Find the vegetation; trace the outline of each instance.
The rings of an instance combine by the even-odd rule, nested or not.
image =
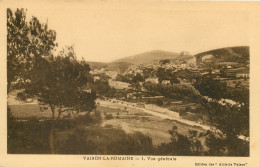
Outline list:
[[[162,95],[166,97],[181,100],[185,100],[189,99],[192,101],[193,101],[199,98],[200,96],[198,92],[192,87],[188,85],[177,84],[173,85],[153,84],[155,83],[153,83],[148,82],[144,84],[144,87],[151,95],[158,94]]]
[[[8,94],[14,90],[18,91],[17,96],[19,100],[35,99],[38,103],[43,105],[45,110],[50,108],[52,115],[51,119],[38,120],[35,116],[23,122],[11,115],[11,106],[7,109],[8,123],[8,153],[50,153],[73,154],[88,154],[163,155],[186,155],[249,156],[249,142],[238,139],[239,135],[249,136],[249,88],[240,83],[235,84],[235,87],[229,87],[227,83],[214,78],[212,70],[209,71],[209,75],[196,74],[189,70],[168,69],[160,67],[156,70],[149,68],[144,69],[143,73],[129,74],[124,75],[118,74],[116,80],[130,83],[133,90],[117,90],[109,85],[109,76],[102,74],[98,75],[101,79],[94,80],[91,74],[89,65],[83,60],[77,60],[73,47],[64,47],[58,54],[54,54],[54,50],[57,45],[56,41],[56,31],[48,29],[47,23],[43,24],[35,17],[26,22],[26,10],[18,9],[14,12],[7,8],[7,68]],[[130,97],[134,95],[137,101],[142,94],[149,97],[160,95],[165,98],[150,98],[149,102],[162,106],[167,103],[170,107],[172,99],[196,103],[198,107],[196,111],[189,106],[179,113],[182,117],[189,112],[196,113],[206,116],[211,126],[215,128],[215,132],[199,133],[193,130],[189,131],[188,135],[181,134],[175,125],[169,132],[171,137],[169,143],[163,143],[156,148],[153,144],[151,138],[138,132],[127,134],[123,130],[107,126],[103,127],[100,125],[102,118],[100,112],[96,111],[95,101],[97,96],[112,98],[126,97],[127,92]],[[249,55],[246,48],[230,48],[223,50],[214,50],[215,58],[219,61],[237,61],[243,64]],[[105,67],[120,71],[125,68],[123,63],[115,63]],[[148,77],[158,77],[159,84],[148,82],[143,83]],[[236,104],[219,104],[221,99],[235,100]],[[165,59],[160,61],[161,64],[171,63],[167,57],[174,54],[165,52]],[[227,77],[228,73],[226,68],[221,68],[220,77]],[[156,59],[160,50],[142,55],[153,55]],[[104,118],[108,120],[114,118],[112,114],[105,114]],[[169,80],[171,84],[162,84],[162,80]],[[179,81],[185,80],[194,84],[187,84]],[[201,61],[203,55],[197,55],[197,59]],[[202,96],[208,96],[214,100],[207,100]],[[121,116],[118,111],[116,118],[120,119]],[[147,92],[140,92],[144,87]],[[78,113],[86,114],[80,117]],[[120,70],[116,65],[121,64]],[[207,67],[212,68],[212,64]],[[229,54],[233,55],[226,58]]]
[[[56,35],[55,31],[48,30],[48,24],[41,24],[37,18],[33,17],[29,23],[26,22],[26,12],[22,9],[17,9],[14,15],[12,11],[8,8],[7,13],[7,26],[8,33],[7,48],[8,52],[7,56],[8,62],[8,92],[19,88],[21,91],[19,95],[21,97],[27,97],[36,98],[39,103],[47,105],[51,108],[52,114],[52,120],[55,120],[55,113],[58,112],[57,119],[59,119],[62,112],[80,112],[85,111],[89,112],[95,109],[95,101],[96,97],[95,92],[90,91],[87,86],[90,70],[89,66],[84,60],[80,61],[77,60],[73,47],[68,47],[64,49],[56,56],[53,55],[53,50],[56,45],[55,41]],[[54,135],[54,122],[50,130],[49,140],[51,153],[55,152],[53,141]]]
[[[201,143],[200,140],[197,139],[200,138],[196,135],[198,135],[197,131],[189,131],[189,135],[187,136],[179,134],[176,126],[173,126],[172,130],[169,130],[169,132],[171,136],[171,142],[169,143],[164,143],[159,146],[157,152],[157,154],[164,155],[179,155],[177,156],[186,155],[201,155],[205,154],[202,152],[204,151]]]
[[[209,148],[207,152],[205,152],[205,155],[218,156],[249,156],[249,142],[241,140],[236,137],[232,137],[228,136],[224,137],[223,136],[219,137],[217,137],[214,133],[210,132],[207,133],[206,134],[206,146]]]
[[[109,85],[108,81],[103,79],[98,79],[100,80],[97,80],[94,82],[93,91],[97,93],[98,95],[106,97],[112,98],[116,96],[117,90]]]
[[[11,9],[7,9],[7,79],[8,83],[7,87],[8,93],[15,89],[19,88],[19,84],[26,80],[25,76],[26,76],[27,71],[31,70],[33,59],[37,59],[37,61],[39,57],[48,57],[51,53],[54,48],[58,43],[55,43],[56,35],[56,31],[48,29],[48,25],[40,23],[38,19],[34,17],[28,22],[26,22],[26,10],[22,9],[17,9],[14,13]]]
[[[168,59],[164,59],[159,61],[161,65],[162,64],[165,64],[170,63],[170,60]]]
[[[94,129],[96,130],[90,129],[81,129],[83,128],[76,129],[74,133],[72,133],[60,148],[60,153],[71,154],[100,154],[105,155],[103,154],[124,155],[148,155],[153,153],[153,147],[151,138],[142,134],[138,132],[131,134],[126,134],[123,130],[110,127],[102,128],[98,127]]]
[[[215,62],[219,61],[220,62],[238,62],[243,64],[247,64],[247,62],[249,59],[249,47],[245,46],[241,46],[239,47],[231,47],[218,49],[212,50],[195,55],[196,59],[200,62],[203,56],[206,55],[214,55],[215,57]]]
[[[59,153],[59,147],[63,142],[58,140],[59,136],[59,132],[63,132],[70,131],[75,128],[81,126],[89,126],[95,124],[100,123],[101,119],[101,116],[99,112],[96,111],[92,114],[87,114],[83,116],[79,116],[75,118],[65,119],[60,119],[55,121],[49,120],[40,121],[33,117],[27,121],[19,121],[15,118],[8,111],[8,135],[7,150],[9,154],[15,153],[16,154],[44,154],[51,153],[51,147],[55,147],[55,153]],[[53,126],[56,132],[53,135],[53,146],[50,145],[48,141],[50,136],[50,132]]]
[[[134,74],[136,75],[132,74],[122,75],[123,74],[118,74],[116,78],[117,81],[126,82],[131,84],[135,83],[144,82],[144,77],[139,73]]]
[[[227,91],[227,84],[225,83],[219,82],[221,81],[213,78],[214,77],[208,76],[204,76],[200,78],[197,78],[196,83],[195,82],[194,86],[202,95],[207,96],[211,98],[217,99],[218,100],[226,96],[224,95]]]
[[[249,90],[246,86],[239,84],[237,84],[235,88],[229,86],[228,87],[226,82],[221,82],[220,80],[216,79],[213,78],[212,75],[208,75],[208,76],[197,77],[194,86],[202,95],[207,96],[214,99],[220,100],[221,98],[226,99],[224,98],[233,100],[242,104],[249,103]]]

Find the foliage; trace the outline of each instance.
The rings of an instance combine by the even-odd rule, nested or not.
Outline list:
[[[87,84],[88,82],[87,78],[90,70],[89,65],[82,61],[81,62],[77,61],[75,55],[74,51],[72,47],[68,47],[60,52],[58,56],[54,57],[52,55],[49,59],[41,58],[36,59],[32,70],[30,71],[29,80],[26,84],[23,91],[24,94],[37,98],[39,102],[45,104],[49,105],[53,113],[53,118],[56,111],[60,114],[66,111],[92,111],[95,107],[95,99],[96,97],[94,92],[88,90]]]
[[[249,131],[249,107],[245,105],[241,106],[242,107],[237,106],[233,106],[228,104],[224,105],[222,105],[216,102],[208,102],[205,100],[201,100],[201,104],[207,109],[211,124],[215,127],[221,131],[221,133],[226,135],[227,136],[232,136],[242,135],[240,134],[248,135]]]
[[[50,106],[52,113],[52,120],[49,135],[49,141],[51,153],[55,153],[54,146],[54,121],[55,113],[58,112],[57,120],[59,119],[62,112],[80,112],[85,111],[89,112],[96,108],[95,104],[96,94],[88,88],[89,79],[91,78],[89,73],[90,69],[88,64],[84,60],[80,61],[77,60],[73,47],[68,47],[64,49],[56,56],[53,55],[54,48],[58,45],[55,42],[56,36],[56,32],[48,29],[48,25],[40,23],[38,19],[34,17],[28,22],[26,22],[26,11],[23,9],[17,9],[14,15],[11,9],[7,9],[7,74],[8,86],[7,84],[8,93],[15,89],[20,89],[21,91],[17,96],[24,101],[27,98],[36,98],[39,103]],[[45,140],[45,137],[40,138]]]
[[[91,129],[85,129],[79,128],[75,130],[73,134],[71,134],[68,138],[64,143],[64,144],[59,147],[60,153],[71,154],[102,154],[125,155],[137,155],[152,154],[154,149],[151,138],[142,134],[139,132],[132,134],[126,134],[123,130],[119,129],[114,129],[116,128],[106,126],[105,128],[96,127],[95,130]]]
[[[136,75],[132,74],[128,74],[124,75],[120,74],[117,75],[116,80],[119,81],[123,82],[132,83],[130,84],[135,83],[144,82],[144,77],[139,73],[134,74]]]
[[[158,78],[160,84],[163,80],[170,80],[171,85],[172,84],[176,84],[180,83],[179,79],[177,78],[188,79],[190,80],[195,77],[194,76],[191,71],[185,70],[180,70],[176,72],[175,69],[168,69],[160,67],[159,67],[156,72],[156,75]]]
[[[164,59],[159,61],[161,65],[162,64],[165,64],[170,63],[170,60],[168,59]]]
[[[191,70],[185,69],[180,69],[182,70],[177,70],[179,71],[175,72],[175,76],[178,78],[185,79],[189,81],[191,81],[191,80],[196,78],[200,76],[200,74],[192,72]]]
[[[192,86],[179,84],[170,85],[156,84],[148,82],[146,82],[143,86],[151,95],[155,94],[159,94],[164,96],[168,98],[178,99],[183,100],[187,100],[187,98],[190,98],[190,100],[195,100],[199,98],[200,96],[199,94]]]
[[[163,106],[163,101],[161,99],[157,99],[156,102],[157,105],[159,106]]]
[[[113,115],[111,114],[106,114],[105,116],[105,120],[106,119],[108,120],[113,119]]]
[[[100,113],[97,111],[81,116],[77,116],[76,118],[64,119],[60,119],[55,121],[49,120],[39,121],[38,119],[32,118],[27,121],[17,121],[11,114],[8,108],[8,120],[7,128],[8,136],[7,145],[8,153],[13,154],[42,154],[42,153],[46,154],[50,153],[50,146],[48,142],[51,128],[54,126],[56,131],[54,135],[55,137],[54,143],[56,147],[56,152],[58,152],[59,146],[63,143],[60,141],[58,141],[58,132],[63,132],[70,131],[80,126],[89,126],[95,124],[100,123],[101,119],[102,119]]]
[[[101,79],[100,80],[96,80],[94,83],[93,91],[95,91],[98,95],[107,97],[111,98],[115,97],[118,91],[114,88],[110,86],[107,80]]]
[[[118,74],[116,78],[117,81],[125,82],[130,83],[131,83],[131,82],[133,75],[127,74],[129,75],[126,75]]]
[[[136,73],[136,74],[132,79],[132,83],[135,83],[144,82],[144,78],[140,73]]]
[[[232,87],[228,87],[227,92],[226,90],[225,96],[226,98],[231,99],[241,104],[248,105],[249,105],[249,88],[248,88],[245,86],[240,84],[240,85],[234,88]]]
[[[216,137],[216,135],[211,132],[208,132],[207,136],[206,134],[206,139],[205,143],[208,148],[209,148],[207,152],[206,151],[206,155],[217,156],[249,156],[249,143],[246,141],[244,141],[233,136],[234,137]]]
[[[143,71],[143,75],[144,79],[146,79],[150,77],[154,77],[156,74],[155,75],[156,71],[152,68],[144,68]]]
[[[248,102],[240,106],[233,106],[228,104],[222,105],[216,102],[207,102],[206,100],[202,100],[201,103],[207,110],[211,125],[216,128],[216,134],[211,134],[207,136],[206,140],[206,144],[209,149],[207,155],[225,156],[223,155],[230,156],[249,156],[249,143],[238,138],[239,135],[249,136],[249,109]]]
[[[220,80],[215,79],[211,76],[203,76],[205,77],[197,78],[195,85],[194,83],[194,86],[201,94],[205,96],[209,96],[211,98],[218,99],[218,100],[226,96],[223,95],[226,93],[227,89],[227,84],[225,83],[220,82]]]
[[[173,126],[172,130],[169,130],[169,132],[171,136],[171,142],[169,143],[164,143],[159,146],[157,150],[157,154],[162,155],[179,155],[177,156],[186,155],[184,156],[193,155],[201,155],[203,154],[203,150],[201,142],[198,140],[197,131],[191,131],[189,132],[189,136],[181,135],[183,134],[178,133],[177,128],[176,126]]]
[[[142,87],[139,83],[132,83],[131,86],[134,90],[141,91]]]
[[[26,122],[17,122],[16,120],[12,119],[11,120],[9,116],[7,127],[8,136],[7,145],[7,152],[10,154],[22,154],[49,153],[49,146],[47,140],[48,142],[49,133],[51,125],[50,123],[46,124],[40,124],[38,120],[32,119],[30,121]]]
[[[224,78],[228,77],[227,73],[227,69],[225,68],[221,68],[220,71],[220,76]]]
[[[14,12],[8,8],[7,11],[7,77],[8,85],[7,87],[8,93],[13,90],[19,88],[20,84],[26,80],[25,75],[27,71],[31,69],[32,63],[32,58],[45,57],[49,56],[56,45],[55,41],[56,37],[56,32],[53,30],[49,30],[47,23],[45,24],[40,23],[38,19],[34,16],[28,23],[26,20],[26,10],[22,9],[18,9]]]

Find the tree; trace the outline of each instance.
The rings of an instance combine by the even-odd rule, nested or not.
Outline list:
[[[177,126],[173,126],[172,130],[169,130],[169,132],[171,136],[171,142],[166,144],[165,143],[161,144],[158,148],[158,152],[159,154],[174,155],[179,155],[177,156],[186,155],[184,156],[192,155],[191,144],[191,142],[188,137],[183,135],[179,134],[177,130]]]
[[[36,98],[39,103],[50,106],[52,113],[52,123],[49,140],[51,153],[54,153],[53,137],[54,129],[54,120],[59,119],[63,112],[71,112],[92,111],[95,107],[95,101],[96,97],[95,93],[88,88],[88,84],[90,76],[89,72],[90,70],[89,66],[84,60],[80,61],[77,61],[73,47],[68,47],[64,49],[56,56],[53,55],[54,48],[58,45],[55,43],[56,35],[56,31],[48,29],[48,24],[41,24],[35,16],[28,23],[26,20],[26,10],[18,8],[14,14],[11,9],[7,9],[7,61],[8,93],[15,89],[21,90],[19,96],[25,99],[29,97]]]
[[[29,76],[29,80],[26,83],[22,92],[28,96],[38,99],[39,103],[41,103],[49,106],[52,112],[52,119],[53,121],[60,118],[61,114],[64,112],[88,112],[92,111],[95,107],[95,101],[96,97],[95,92],[89,90],[87,85],[88,81],[88,77],[90,69],[88,64],[84,61],[77,61],[75,55],[73,47],[67,47],[60,52],[57,57],[51,56],[47,58],[49,59],[43,58],[34,59],[34,65],[28,76]],[[54,153],[53,136],[53,125],[50,134],[50,143],[51,153]]]
[[[157,72],[152,68],[144,68],[143,71],[143,75],[144,79],[154,76],[155,76],[155,72]]]
[[[170,60],[168,59],[164,59],[159,61],[161,63],[159,64],[164,64],[162,65],[170,63]]]
[[[139,73],[137,73],[132,79],[132,83],[135,83],[144,82],[144,80],[143,76]]]
[[[170,83],[173,84],[179,84],[180,82],[175,75],[171,75],[173,76],[170,78]]]
[[[107,97],[114,98],[116,95],[118,91],[117,90],[117,89],[110,86],[108,81],[103,79],[99,79],[95,81],[94,84],[93,89],[98,95]]]
[[[82,105],[90,102],[86,101],[83,104],[83,100],[90,95],[94,95],[88,88],[87,84],[90,70],[89,66],[84,60],[80,62],[76,60],[75,53],[73,47],[67,47],[60,52],[58,56],[50,56],[48,59],[44,58],[39,58],[34,60],[34,65],[28,76],[28,80],[25,85],[23,92],[29,96],[37,98],[39,102],[49,105],[52,110],[54,120],[55,111],[58,107],[58,116],[63,112],[62,108],[66,108],[65,111],[71,111],[69,110],[78,111],[92,111],[95,107],[91,102],[90,105],[84,106]]]
[[[249,156],[249,143],[238,138],[239,135],[249,136],[249,103],[241,104],[241,106],[235,105],[225,104],[227,105],[222,105],[217,102],[208,102],[205,100],[201,99],[201,103],[207,110],[207,114],[209,118],[211,126],[215,127],[217,131],[216,130],[214,134],[212,133],[206,137],[206,144],[209,149],[208,154],[211,155],[215,155],[220,156],[218,155],[237,156]]]
[[[157,105],[162,106],[163,106],[163,101],[161,99],[157,99],[156,102]]]
[[[132,83],[131,86],[134,90],[140,91],[142,87],[141,86],[138,82],[136,83]]]
[[[220,80],[215,79],[211,76],[204,76],[200,78],[197,78],[196,83],[195,82],[194,86],[201,94],[205,96],[210,96],[208,97],[216,99],[218,100],[225,97],[226,96],[227,88],[227,83],[224,83],[220,82]]]
[[[132,81],[133,76],[130,74],[125,75],[119,74],[118,74],[116,78],[117,81],[125,82],[129,83],[133,82]]]
[[[209,148],[206,152],[207,155],[216,156],[249,156],[249,143],[246,141],[241,140],[234,136],[232,137],[229,136],[225,137],[221,137],[223,136],[217,137],[214,133],[210,132],[207,132],[206,137],[205,143],[208,148]]]
[[[159,67],[156,72],[156,76],[158,77],[159,83],[163,82],[161,81],[167,78],[166,69],[161,67]]]
[[[227,69],[225,68],[221,68],[220,71],[220,76],[224,78],[228,77],[227,73]]]
[[[48,57],[58,43],[55,43],[56,37],[56,32],[53,30],[49,30],[47,23],[43,24],[39,22],[39,21],[36,17],[32,17],[32,19],[28,22],[26,22],[26,10],[22,9],[18,9],[13,13],[11,9],[8,8],[7,11],[7,79],[8,83],[7,88],[8,93],[15,89],[19,88],[20,84],[22,84],[26,79],[26,75],[28,71],[32,68],[32,59],[42,57]]]

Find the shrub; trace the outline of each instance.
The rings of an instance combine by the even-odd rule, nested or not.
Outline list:
[[[126,134],[123,130],[114,128],[110,125],[106,125],[105,128],[97,127],[94,129],[91,128],[89,129],[80,128],[75,130],[65,142],[59,147],[60,153],[73,154],[103,154],[124,155],[136,155],[153,154],[154,148],[152,144],[152,139],[148,136],[143,135],[139,132],[132,134]]]
[[[105,114],[105,119],[109,120],[112,119],[113,119],[113,115],[111,114],[107,114],[106,116]]]
[[[163,101],[161,99],[157,99],[156,104],[160,106],[164,105],[163,104]]]

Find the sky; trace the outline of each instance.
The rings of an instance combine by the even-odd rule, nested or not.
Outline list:
[[[84,57],[84,59],[88,61],[109,62],[121,58],[153,50],[161,50],[175,52],[187,51],[194,54],[212,49],[222,48],[223,47],[249,45],[249,36],[248,31],[249,17],[248,13],[243,11],[219,6],[219,8],[213,5],[200,5],[189,3],[157,3],[153,2],[139,3],[136,0],[135,3],[128,3],[102,0],[97,2],[85,1],[66,2],[34,7],[27,7],[27,12],[28,18],[35,16],[42,22],[48,21],[49,28],[57,31],[57,41],[60,47],[67,45],[73,45],[78,58]]]

